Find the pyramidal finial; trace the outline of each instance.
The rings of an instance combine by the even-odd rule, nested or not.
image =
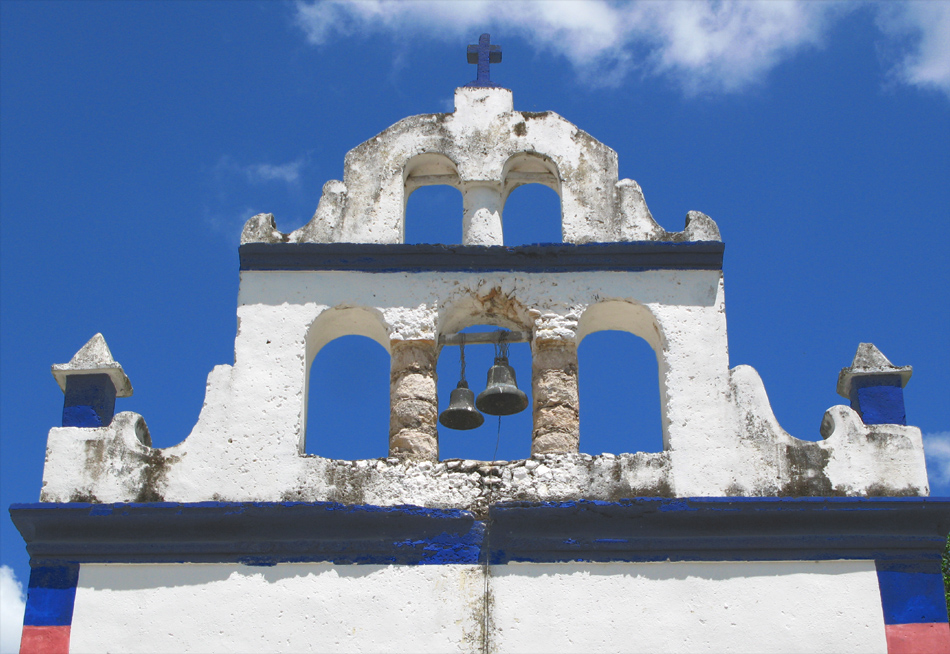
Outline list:
[[[860,343],[850,367],[843,368],[838,376],[837,393],[842,396],[850,399],[852,382],[853,377],[892,376],[899,376],[901,389],[906,385],[912,374],[912,366],[894,366],[888,358],[872,343]]]
[[[865,370],[896,369],[893,365],[881,351],[873,343],[860,343],[857,350],[851,365],[852,370],[860,369]]]
[[[117,365],[105,340],[101,333],[97,333],[73,356],[68,365],[77,368],[99,368],[103,366],[112,366]]]
[[[97,333],[65,364],[53,364],[51,372],[65,394],[66,390],[66,378],[72,375],[108,374],[115,386],[117,397],[127,397],[132,395],[133,391],[130,381],[124,372],[121,365],[115,361],[107,344],[101,333]]]

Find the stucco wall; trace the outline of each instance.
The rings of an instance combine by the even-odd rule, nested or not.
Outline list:
[[[82,565],[71,634],[71,652],[333,651],[338,652],[482,652],[483,627],[487,623],[489,651],[506,652],[886,652],[885,629],[873,561],[800,561],[796,562],[729,562],[529,564],[492,565],[486,588],[482,567],[465,565],[409,566],[338,566],[327,564],[283,564],[263,568],[229,564],[155,565]]]
[[[309,224],[290,234],[280,232],[271,213],[250,218],[243,232],[234,365],[219,365],[209,374],[204,405],[194,429],[175,447],[153,449],[143,416],[119,414],[109,426],[72,424],[50,431],[41,500],[105,502],[291,500],[462,508],[484,513],[486,500],[612,500],[641,496],[732,496],[925,495],[929,494],[920,430],[900,424],[867,424],[852,407],[836,406],[814,420],[825,440],[796,439],[777,424],[759,375],[748,366],[729,367],[721,240],[716,222],[692,210],[682,232],[668,232],[654,221],[637,182],[617,179],[617,153],[554,113],[515,112],[509,89],[460,88],[454,113],[410,116],[353,149],[346,156],[343,181],[328,181],[316,213]],[[533,423],[530,460],[488,464],[439,461],[437,416],[446,399],[437,396],[436,371],[441,337],[484,323],[528,333],[532,349]],[[378,341],[391,354],[389,459],[352,462],[305,456],[309,368],[319,350],[334,337],[360,334]],[[645,339],[656,352],[664,452],[618,452],[597,458],[580,454],[577,348],[586,335],[601,330],[625,330]],[[563,244],[503,248],[503,202],[514,187],[527,183],[546,184],[561,195]],[[413,189],[432,184],[451,184],[463,193],[463,246],[402,244],[405,203]],[[347,434],[321,434],[325,438],[349,438]]]
[[[142,417],[120,413],[110,426],[97,429],[57,428],[50,432],[42,495],[44,501],[102,501],[298,500],[477,508],[487,493],[487,476],[497,477],[494,498],[527,500],[604,499],[645,496],[928,494],[920,430],[900,425],[866,425],[849,406],[833,407],[828,418],[833,428],[823,442],[802,441],[786,433],[776,421],[758,373],[746,366],[729,369],[723,281],[719,270],[648,270],[562,273],[532,272],[424,272],[248,271],[242,272],[234,366],[218,366],[209,376],[204,406],[192,432],[179,446],[152,449]],[[531,333],[535,350],[535,379],[542,378],[544,362],[569,358],[586,335],[602,329],[625,329],[645,339],[657,353],[665,452],[657,453],[612,453],[620,457],[588,457],[568,448],[538,451],[535,461],[506,464],[490,475],[485,465],[438,462],[434,410],[448,398],[437,398],[432,370],[412,372],[413,357],[393,357],[393,378],[406,381],[393,391],[428,407],[429,433],[410,433],[425,445],[398,458],[358,462],[336,461],[303,455],[310,365],[320,348],[338,335],[359,334],[375,339],[390,352],[407,345],[435,359],[440,335],[485,322]],[[395,395],[391,441],[396,456],[405,438]],[[558,357],[538,356],[539,348],[560,348]],[[546,434],[537,412],[535,439]]]

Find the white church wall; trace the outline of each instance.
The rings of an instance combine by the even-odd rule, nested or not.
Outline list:
[[[347,153],[342,181],[328,181],[312,221],[289,235],[278,230],[272,214],[254,215],[243,228],[234,362],[209,373],[204,406],[191,433],[174,447],[154,449],[143,416],[114,412],[115,398],[132,394],[131,384],[99,334],[54,373],[66,396],[62,425],[50,431],[40,504],[13,506],[10,513],[28,544],[32,565],[23,652],[386,651],[906,652],[905,642],[950,643],[939,563],[948,523],[947,502],[919,497],[929,494],[920,430],[905,425],[902,390],[912,369],[893,366],[873,345],[863,344],[837,386],[852,405],[831,407],[820,424],[821,442],[798,440],[779,426],[758,373],[746,365],[730,369],[719,228],[708,216],[691,210],[682,231],[669,232],[654,221],[638,183],[619,179],[617,153],[553,112],[515,112],[511,92],[488,83],[489,35],[481,36],[479,81],[457,91],[455,113],[407,117]],[[436,364],[444,337],[476,324],[520,331],[532,347],[532,457],[513,461],[439,460]],[[350,462],[305,454],[309,368],[323,345],[349,333],[372,338],[390,353],[389,457]],[[625,330],[647,341],[656,355],[664,451],[580,454],[577,347],[587,335],[603,330]],[[562,243],[504,248],[503,212],[509,193],[522,184],[544,184],[560,196]],[[422,186],[446,184],[462,193],[462,245],[404,244],[408,194]]]
[[[481,643],[483,575],[478,565],[411,566],[304,564],[280,564],[266,568],[229,564],[101,565],[89,564],[81,566],[71,630],[71,652],[140,652],[144,654],[191,652],[478,652]]]
[[[233,651],[358,652],[650,652],[887,652],[884,623],[874,561],[780,561],[772,562],[703,562],[512,564],[491,566],[486,580],[483,567],[475,565],[378,565],[284,564],[257,568],[238,564],[130,565],[83,564],[80,571],[71,630],[71,652],[186,652]]]
[[[65,427],[51,430],[43,493],[44,500],[152,501],[261,500],[352,501],[391,504],[403,501],[428,506],[474,508],[483,496],[488,464],[459,466],[438,461],[437,451],[418,465],[402,459],[347,462],[304,456],[309,366],[322,344],[343,334],[364,334],[392,352],[393,344],[414,344],[436,357],[438,336],[474,324],[493,323],[530,332],[537,343],[565,343],[574,348],[587,334],[603,329],[623,329],[644,338],[657,352],[665,451],[656,454],[616,453],[620,457],[590,457],[568,450],[554,451],[541,470],[553,469],[550,480],[539,476],[537,467],[515,462],[501,466],[499,498],[554,500],[574,498],[611,499],[641,495],[861,494],[869,491],[926,494],[927,484],[919,429],[901,426],[865,425],[848,406],[832,411],[834,430],[824,442],[799,441],[779,427],[757,375],[748,366],[729,370],[722,278],[717,270],[656,270],[631,272],[523,273],[334,272],[250,271],[242,272],[234,366],[218,366],[209,378],[205,403],[193,432],[179,445],[159,450],[150,448],[142,418],[121,414],[110,426],[97,429]],[[426,400],[434,415],[438,402],[434,381],[422,376],[405,389],[410,396]]]
[[[886,652],[885,628],[874,561],[780,561],[776,562],[690,562],[566,564],[511,564],[492,568],[492,638],[496,651],[585,653],[632,652],[750,653]]]

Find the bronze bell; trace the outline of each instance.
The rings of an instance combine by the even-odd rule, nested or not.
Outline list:
[[[526,394],[517,387],[515,371],[508,363],[507,357],[496,357],[494,364],[488,371],[486,389],[479,394],[475,403],[477,408],[484,413],[499,416],[516,414],[528,407],[528,400]]]
[[[474,393],[468,387],[467,382],[459,381],[457,388],[451,391],[449,407],[439,415],[439,422],[445,427],[458,430],[468,430],[477,428],[483,424],[484,418],[474,405]]]

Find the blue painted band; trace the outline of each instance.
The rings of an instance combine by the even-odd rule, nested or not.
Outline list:
[[[906,425],[906,415],[903,394],[903,390],[900,385],[894,386],[890,385],[868,386],[856,388],[852,384],[851,397],[851,406],[861,417],[865,424],[891,424]]]
[[[630,499],[613,503],[586,501],[543,504],[513,503],[492,507],[490,562],[497,564],[512,562],[617,561],[743,561],[861,559],[939,561],[950,526],[950,499],[944,498],[732,498]]]
[[[885,624],[944,623],[948,621],[947,606],[943,578],[939,561],[910,563],[900,562],[877,562],[877,572],[884,613]]]
[[[64,406],[62,417],[62,427],[97,428],[103,426],[102,419],[92,406]]]
[[[25,626],[62,626],[71,624],[76,590],[78,579],[79,566],[75,564],[50,566],[34,566],[31,570],[24,621]]]
[[[59,504],[18,504],[10,507],[12,519],[24,537],[34,565],[50,562],[242,562],[264,566],[280,562],[391,563],[412,565],[490,562],[635,561],[740,561],[856,559],[887,561],[939,561],[950,526],[950,498],[640,498],[615,502],[511,503],[492,506],[487,522],[477,522],[469,512],[415,507],[350,506],[333,503]]]
[[[109,425],[113,418],[117,392],[111,377],[106,374],[75,374],[67,376],[66,381],[62,427],[81,427],[92,428]]]
[[[903,388],[902,378],[899,374],[884,373],[882,374],[866,374],[854,375],[851,379],[851,387],[852,391],[856,389],[871,387],[886,386]]]
[[[723,242],[639,242],[583,244],[546,244],[511,247],[446,245],[315,243],[251,243],[240,246],[240,270],[245,271],[281,271],[452,272],[513,271],[536,272],[629,271],[670,269],[685,270],[721,270],[724,248]]]
[[[11,516],[26,541],[32,561],[125,562],[241,562],[253,565],[272,565],[279,562],[327,561],[342,564],[399,564],[416,565],[479,562],[484,526],[465,511],[407,506],[383,507],[329,503],[230,503],[208,502],[188,504],[165,503],[137,504],[33,504],[10,506]]]

